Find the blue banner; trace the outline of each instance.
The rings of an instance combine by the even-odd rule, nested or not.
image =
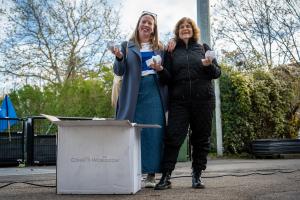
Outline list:
[[[0,118],[8,118],[7,120],[5,119],[1,119],[0,122],[0,132],[1,132],[8,129],[13,125],[17,123],[17,120],[9,120],[9,118],[17,118],[17,114],[16,113],[13,105],[8,95],[5,95],[5,97],[3,101],[2,102],[0,109]]]

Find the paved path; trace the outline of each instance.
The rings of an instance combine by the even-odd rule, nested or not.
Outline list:
[[[135,200],[142,199],[162,199],[166,200],[181,199],[203,199],[207,200],[216,199],[262,199],[266,200],[271,199],[300,199],[300,159],[261,159],[257,160],[225,159],[211,159],[208,163],[208,167],[204,175],[204,180],[206,185],[206,189],[195,189],[191,188],[191,168],[190,170],[191,162],[186,162],[178,163],[172,177],[172,182],[173,188],[168,190],[160,191],[144,188],[134,195],[57,195],[55,186],[56,180],[55,166],[18,168],[0,168],[0,187],[12,182],[27,182],[39,185],[48,186],[53,186],[55,187],[43,187],[22,183],[16,183],[0,188],[0,200],[57,200],[86,199],[90,200],[99,199],[110,199],[114,200],[123,199],[131,199]]]

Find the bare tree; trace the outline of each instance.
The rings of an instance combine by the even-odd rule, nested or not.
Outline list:
[[[11,8],[5,12],[11,28],[6,32],[7,36],[0,44],[0,57],[2,61],[0,64],[0,72],[14,75],[20,77],[35,77],[48,82],[57,83],[62,83],[74,77],[79,74],[85,77],[92,73],[99,73],[99,67],[107,62],[106,49],[104,44],[106,39],[118,40],[121,35],[119,29],[119,12],[112,7],[106,0],[79,0],[75,1],[65,0],[11,0]]]
[[[216,42],[222,41],[228,49],[224,48],[223,51],[225,55],[238,60],[236,64],[240,69],[246,69],[262,67],[272,68],[272,67],[280,64],[295,63],[299,64],[300,58],[299,54],[300,46],[300,41],[295,39],[300,36],[300,12],[298,0],[247,0],[243,1],[235,0],[225,0],[216,5],[217,15],[214,20],[215,38]],[[233,47],[230,49],[227,47]]]

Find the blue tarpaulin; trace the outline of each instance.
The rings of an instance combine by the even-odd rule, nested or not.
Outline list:
[[[5,97],[2,103],[0,110],[0,118],[17,118],[17,114],[16,113],[13,105],[8,95],[5,95]],[[8,120],[0,119],[0,132],[10,128],[13,125],[17,123],[17,120]]]

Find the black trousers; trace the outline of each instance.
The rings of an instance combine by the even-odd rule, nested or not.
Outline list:
[[[210,148],[210,140],[212,124],[213,113],[215,106],[214,101],[203,101],[195,99],[190,99],[188,100],[174,100],[170,102],[169,116],[167,130],[164,140],[165,146],[164,150],[164,154],[162,164],[162,172],[173,171],[175,167],[177,160],[178,155],[180,148],[184,141],[188,131],[188,127],[190,126],[192,133],[190,138],[192,149],[192,169],[198,171],[206,169],[207,160],[207,156]]]

